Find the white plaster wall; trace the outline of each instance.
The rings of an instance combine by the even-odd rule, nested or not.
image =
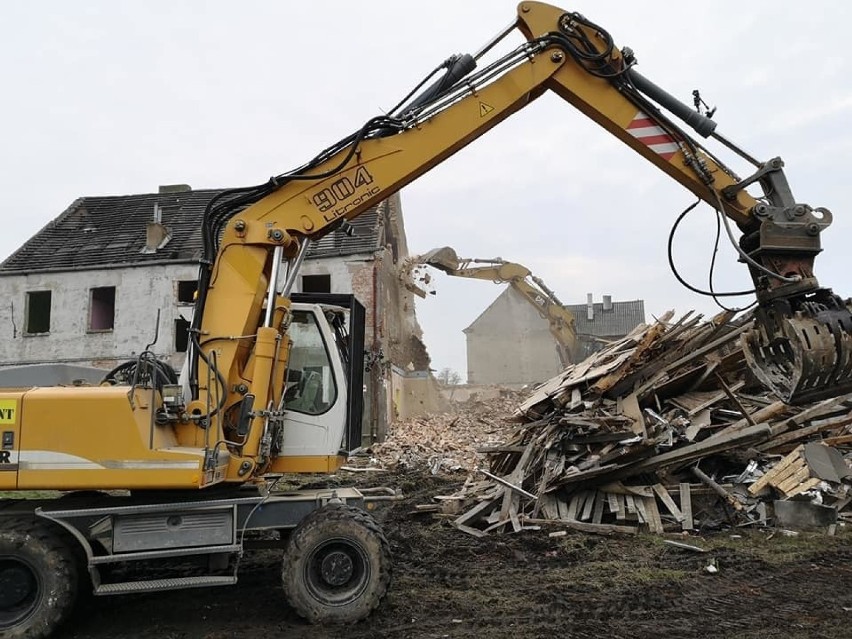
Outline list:
[[[466,330],[468,373],[468,384],[479,384],[520,385],[544,381],[558,374],[561,370],[555,340],[549,330],[548,324],[522,296],[511,288],[506,288],[490,307]]]
[[[303,264],[296,281],[294,291],[301,292],[301,276],[306,275],[330,275],[331,285],[331,293],[348,294],[352,292],[352,275],[348,266],[349,262],[356,262],[361,265],[366,261],[362,258],[355,260],[346,260],[339,257],[323,258],[306,260]]]
[[[108,367],[138,354],[154,337],[158,308],[161,313],[159,324],[159,339],[152,349],[157,355],[166,356],[175,367],[182,363],[183,354],[174,354],[174,321],[181,315],[191,321],[192,305],[177,304],[177,281],[197,279],[197,266],[178,264],[130,268],[98,269],[86,271],[7,276],[0,278],[0,366],[28,363],[55,362],[69,362]],[[116,287],[115,323],[113,331],[93,333],[87,331],[91,287]],[[51,290],[50,333],[30,336],[24,334],[25,320],[26,292],[36,290]]]

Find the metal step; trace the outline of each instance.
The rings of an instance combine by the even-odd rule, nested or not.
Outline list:
[[[94,594],[100,596],[133,593],[153,592],[193,588],[232,585],[237,582],[236,576],[198,576],[196,577],[189,577],[117,583],[101,584],[95,589]]]
[[[222,553],[238,553],[241,549],[241,545],[221,545],[217,546],[209,546],[189,547],[130,553],[95,556],[90,560],[90,565],[107,564],[184,556],[202,555]]]

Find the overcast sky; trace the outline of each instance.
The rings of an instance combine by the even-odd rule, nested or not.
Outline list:
[[[1,181],[3,197],[0,259],[4,258],[80,196],[155,192],[159,184],[187,183],[196,189],[254,184],[296,166],[395,103],[431,69],[453,52],[473,52],[515,17],[516,4],[507,0],[245,2],[67,1],[0,3],[0,76],[3,80]],[[451,244],[464,257],[500,257],[527,265],[568,303],[583,303],[587,293],[611,294],[615,300],[644,299],[649,319],[668,309],[714,313],[713,303],[682,288],[669,272],[665,249],[671,221],[694,199],[688,192],[556,96],[546,95],[401,192],[410,252]],[[695,87],[717,111],[718,131],[761,159],[782,155],[797,199],[835,212],[835,224],[823,235],[824,254],[816,261],[819,280],[847,297],[850,293],[852,216],[842,205],[852,201],[848,162],[852,154],[852,52],[847,44],[852,4],[845,0],[804,3],[790,0],[753,1],[606,3],[580,0],[569,6],[609,30],[619,47],[630,46],[638,56],[640,72],[688,103]],[[435,368],[448,367],[466,373],[463,330],[502,292],[495,284],[438,277],[436,295],[418,303],[417,310]],[[703,206],[687,220],[674,252],[684,276],[704,288],[715,229],[712,210]],[[727,245],[720,253],[716,284],[718,290],[750,287],[747,274]],[[720,151],[722,157],[743,175],[748,167]]]

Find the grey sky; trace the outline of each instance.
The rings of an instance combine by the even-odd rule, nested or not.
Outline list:
[[[130,2],[8,2],[0,4],[0,76],[3,80],[1,181],[4,198],[0,258],[4,258],[79,196],[152,192],[160,184],[187,183],[196,188],[253,184],[300,164],[397,101],[434,66],[453,52],[472,52],[513,19],[516,3],[496,0],[434,1],[189,2],[149,0]],[[669,309],[713,312],[713,303],[683,289],[669,272],[664,249],[670,224],[693,199],[685,190],[554,95],[538,101],[401,192],[411,252],[452,244],[465,257],[501,257],[528,265],[568,303],[584,302],[587,291],[620,299],[644,298],[651,316]],[[688,102],[695,87],[717,110],[718,130],[763,160],[781,154],[799,200],[830,208],[837,218],[824,237],[825,254],[816,261],[819,280],[847,297],[852,291],[849,279],[852,217],[842,206],[852,199],[846,161],[852,148],[849,124],[852,107],[852,53],[846,45],[852,5],[844,0],[804,3],[789,0],[755,1],[604,3],[582,0],[564,8],[582,12],[636,52],[642,73]],[[439,277],[436,296],[417,304],[435,368],[447,366],[465,373],[463,330],[502,290],[488,283]],[[688,219],[676,244],[676,257],[685,277],[704,288],[715,229],[711,210],[703,206]],[[720,252],[716,283],[718,290],[749,287],[746,273],[726,244]],[[720,153],[736,169],[747,174],[746,165]]]

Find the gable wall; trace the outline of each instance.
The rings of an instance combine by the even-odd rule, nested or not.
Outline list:
[[[548,324],[522,296],[508,286],[489,308],[465,331],[466,337],[469,384],[521,385],[547,380],[561,371],[555,340],[550,332]]]

